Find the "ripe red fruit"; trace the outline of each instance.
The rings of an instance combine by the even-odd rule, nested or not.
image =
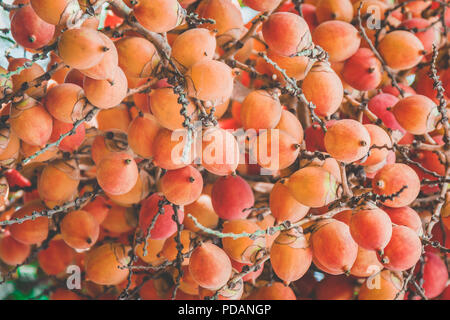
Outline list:
[[[38,77],[42,76],[45,72],[43,68],[37,63],[32,63],[29,59],[23,58],[19,58],[15,59],[9,59],[8,72],[16,71],[16,74],[11,76],[12,88],[14,92],[21,90],[25,83],[33,80]],[[39,99],[45,94],[45,90],[47,83],[45,80],[41,85],[35,86],[31,86],[23,92],[33,98]],[[31,67],[24,67],[28,64],[31,64]],[[22,101],[27,101],[30,99],[25,99]]]
[[[287,12],[279,12],[271,15],[268,20],[264,22],[262,29],[264,38],[270,49],[281,55],[287,56],[291,56],[305,49],[309,49],[312,44],[311,35],[307,24],[305,20],[299,16],[295,14]]]
[[[37,219],[31,220],[26,221],[20,224],[14,224],[9,227],[10,235],[16,240],[24,244],[28,244],[29,245],[41,243],[43,241],[47,238],[49,227],[49,221],[47,217],[38,217]],[[26,216],[30,216],[34,211],[38,212],[44,210],[45,210],[45,206],[39,201],[33,201],[27,203],[21,208],[15,212],[11,217],[13,219],[18,219],[23,218]]]
[[[67,31],[63,32],[58,41],[58,52],[64,63],[70,66],[70,67],[82,70],[92,68],[100,62],[105,54],[105,50],[106,46],[103,38],[100,34],[99,31],[84,27],[69,29]]]
[[[353,56],[357,51],[360,45],[361,38],[356,28],[348,22],[335,20],[332,20],[321,23],[314,31],[312,36],[314,43],[318,45],[322,48],[329,54],[329,58],[331,62],[335,62],[344,61]],[[323,2],[328,0],[322,0]]]
[[[155,117],[148,113],[146,113],[142,116],[138,116],[133,120],[128,128],[128,143],[131,149],[138,155],[145,158],[150,158],[153,154],[153,143],[155,138],[158,133],[160,126]]]
[[[235,2],[231,0],[204,0],[206,1],[201,1],[196,10],[200,17],[207,18],[215,20],[216,24],[207,24],[203,25],[211,31],[216,30],[218,36],[231,37],[238,37],[241,33],[241,31],[244,26],[243,18],[239,6],[237,6]]]
[[[354,280],[344,275],[334,276],[330,275],[326,275],[324,279],[320,282],[318,284],[315,291],[315,295],[317,300],[352,300],[354,295],[355,285]]]
[[[435,298],[441,294],[444,290],[446,286],[447,281],[449,277],[448,273],[447,268],[443,260],[436,254],[430,252],[426,252],[424,257],[423,278],[423,282],[422,286],[424,290],[425,296],[429,299]],[[415,271],[416,275],[421,269],[421,266],[417,264]]]
[[[169,170],[162,178],[160,182],[161,191],[170,202],[179,205],[187,205],[192,203],[200,197],[203,187],[203,180],[202,176],[198,170],[191,166],[187,166],[183,168],[175,170]]]
[[[389,33],[382,38],[379,44],[378,49],[383,58],[388,66],[396,70],[404,70],[409,69],[417,65],[422,60],[424,52],[424,47],[420,40],[411,32],[400,30],[396,30]]]
[[[176,38],[172,46],[172,55],[174,59],[178,64],[187,69],[199,61],[206,59],[209,60],[213,59],[217,44],[216,42],[215,33],[203,28],[194,28],[184,32]]]
[[[370,148],[371,140],[370,135],[366,128],[360,123],[351,119],[345,119],[343,120],[339,120],[334,123],[326,133],[324,140],[326,150],[331,156],[337,160],[350,163],[361,159],[367,154]]]
[[[222,103],[231,97],[233,89],[233,74],[232,69],[222,62],[214,60],[201,60],[191,67],[186,74],[187,84],[187,92],[190,97],[205,101],[212,101],[216,103]]]
[[[52,292],[50,296],[50,300],[82,300],[82,298],[74,292],[66,289],[59,288]]]
[[[161,33],[172,30],[180,24],[183,18],[183,11],[177,0],[156,0],[152,1],[138,1],[136,5],[133,6],[133,12],[138,21],[147,29],[154,32]]]
[[[111,82],[116,81],[114,78],[116,71],[118,67],[118,52],[116,48],[115,43],[106,35],[102,33],[98,33],[104,41],[105,47],[104,51],[106,51],[99,63],[91,67],[86,69],[80,70],[84,75],[92,79],[99,80],[106,80]]]
[[[361,207],[363,208],[356,209],[351,218],[349,226],[352,237],[359,246],[367,250],[382,250],[388,243],[392,234],[392,224],[388,215],[382,210],[374,206],[368,206],[367,208]]]
[[[223,176],[231,174],[235,172],[239,164],[239,146],[233,134],[226,130],[215,127],[204,130],[202,141],[202,152],[201,156],[202,166],[208,171],[216,175]]]
[[[79,4],[70,0],[31,0],[31,6],[42,19],[51,24],[57,25],[63,22],[62,18],[74,12],[80,8]]]
[[[353,239],[350,233],[349,227],[344,223],[340,221],[332,219],[327,219],[317,224],[312,234],[310,239],[313,251],[314,262],[319,268],[328,273],[336,275],[349,272],[356,259],[358,250],[358,246]]]
[[[382,89],[383,93],[387,93],[393,95],[397,97],[399,97],[401,96],[399,90],[395,87],[392,85],[384,85]],[[416,94],[416,91],[412,88],[409,86],[399,82],[398,87],[404,91],[405,95],[406,96]]]
[[[149,104],[150,102],[151,111],[154,116],[158,121],[160,125],[170,130],[182,129],[185,118],[180,112],[183,107],[183,105],[179,103],[179,96],[174,92],[172,88],[160,88],[152,91],[149,96],[150,97]],[[194,117],[196,108],[194,104],[190,101],[186,108],[187,114],[190,116]]]
[[[302,204],[314,208],[319,208],[324,206],[335,200],[337,196],[338,184],[335,177],[330,172],[323,168],[317,167],[305,167],[292,174],[287,182],[287,186],[295,199]]]
[[[68,152],[72,152],[79,148],[83,142],[85,138],[85,124],[83,123],[77,127],[74,134],[66,137],[62,139],[58,147],[62,151]],[[73,124],[69,123],[65,123],[61,121],[54,119],[53,122],[53,127],[52,134],[49,139],[49,142],[55,142],[59,140],[60,136],[67,133],[73,129]]]
[[[433,44],[437,45],[439,41],[439,34],[436,29],[430,26],[430,21],[422,18],[413,18],[402,21],[401,26],[405,27],[409,30],[419,29],[423,29],[426,31],[418,32],[413,33],[422,43],[426,52],[428,53],[432,51]]]
[[[48,247],[38,253],[38,261],[40,266],[45,273],[49,275],[57,275],[61,273],[66,272],[67,267],[74,261],[75,257],[75,251],[71,248],[62,240],[51,240]]]
[[[74,161],[54,160],[46,166],[39,176],[38,183],[38,190],[40,198],[50,207],[62,204],[72,198],[76,193],[80,181],[79,169]]]
[[[112,153],[107,156],[98,164],[97,171],[97,181],[104,191],[114,195],[120,195],[129,192],[135,185],[138,179],[138,168],[136,163],[132,157],[129,154],[121,152],[115,152],[117,153]]]
[[[388,93],[379,93],[370,99],[368,103],[368,109],[372,112],[379,118],[380,118],[384,125],[393,130],[397,130],[404,134],[406,131],[403,129],[395,118],[394,114],[392,113],[391,108],[400,100],[395,96]]]
[[[153,141],[152,151],[154,164],[166,170],[174,170],[182,168],[188,165],[193,161],[194,147],[193,142],[189,147],[187,140],[186,130],[178,131],[171,131],[162,127],[157,133]]]
[[[404,207],[394,208],[384,207],[383,209],[389,216],[393,224],[406,226],[410,228],[420,235],[422,234],[422,223],[420,217],[416,211],[410,207],[406,206]]]
[[[309,211],[309,207],[305,206],[296,200],[290,192],[288,187],[281,182],[277,182],[274,186],[270,194],[269,204],[272,214],[278,222],[282,222],[288,220],[292,222],[296,222],[301,220]]]
[[[414,201],[420,192],[420,182],[419,178],[413,169],[406,164],[399,163],[389,164],[383,167],[375,176],[372,182],[374,193],[384,196],[396,195],[391,199],[387,199],[382,201],[385,206],[397,208],[408,205]]]
[[[229,176],[225,177],[221,177],[214,183],[211,194],[212,204],[216,213],[220,218],[228,220],[245,219],[249,214],[251,210],[245,210],[251,208],[254,204],[254,197],[252,189],[246,181],[239,176]]]
[[[163,201],[163,197],[157,194],[153,194],[142,202],[142,204],[139,215],[139,226],[146,237],[150,231],[150,239],[165,239],[171,236],[177,229],[177,225],[173,219],[174,213],[172,206],[165,204],[161,207],[163,211],[159,210],[160,201]],[[184,217],[184,213],[182,210],[178,210],[178,221],[182,224]],[[158,216],[155,221],[154,226],[149,232],[149,230],[153,220],[158,213]]]
[[[413,95],[408,97],[404,98],[397,102],[393,108],[393,112],[397,121],[407,131],[413,134],[418,135],[424,134],[434,130],[440,117],[440,114],[436,105],[432,100],[425,96],[419,95]]]
[[[288,286],[280,282],[275,282],[265,286],[261,288],[256,292],[254,296],[248,297],[248,300],[297,300],[295,294],[292,289]]]
[[[358,90],[363,91],[371,90],[377,88],[382,79],[382,67],[380,61],[375,56],[371,50],[366,48],[361,48],[345,62],[342,74],[344,79],[349,85]]]
[[[305,137],[306,149],[309,151],[319,151],[324,152],[326,151],[324,143],[324,139],[325,133],[322,129],[320,125],[317,123],[313,123],[310,127],[306,128],[305,133]],[[336,121],[337,120],[330,120],[325,122],[325,125],[326,129],[327,129],[333,125]]]
[[[12,266],[19,265],[25,262],[25,261],[29,255],[31,250],[29,245],[21,243],[16,240],[10,235],[5,235],[0,238],[0,259],[5,263]]]
[[[48,112],[55,118],[60,121],[68,123],[72,123],[81,118],[82,108],[85,102],[83,98],[84,96],[84,91],[80,86],[70,83],[63,83],[52,88],[48,91],[44,101],[44,104]]]
[[[126,279],[129,273],[128,269],[123,267],[127,265],[129,261],[128,252],[130,248],[118,243],[106,243],[93,249],[89,250],[86,256],[85,261],[86,279],[100,285],[117,285]]]
[[[316,108],[315,112],[321,116],[329,116],[337,111],[342,102],[343,96],[343,85],[338,75],[330,68],[329,64],[322,62],[316,62],[313,66],[305,78],[303,82],[302,88],[308,101],[310,101],[315,104]],[[326,95],[322,94],[327,91]]]
[[[99,234],[99,226],[93,215],[92,216],[89,212],[80,210],[81,211],[74,211],[70,212],[65,216],[61,222],[61,231],[62,237],[66,244],[75,249],[87,249],[94,245],[98,238]]]
[[[372,250],[368,250],[358,247],[358,252],[357,257],[350,271],[350,274],[356,277],[368,277],[377,273],[383,269],[383,265],[379,262],[376,251]]]
[[[52,117],[41,104],[32,98],[29,97],[24,99],[20,102],[11,106],[10,119],[11,128],[20,139],[31,145],[42,146],[49,140],[52,132]]]
[[[399,294],[402,288],[403,284],[403,278],[401,274],[393,272],[389,270],[384,270],[379,273],[378,281],[379,279],[379,286],[375,282],[373,278],[369,278],[364,282],[359,291],[358,300],[393,300],[399,295],[399,298],[402,299],[404,294]]]
[[[280,120],[275,128],[284,131],[290,135],[296,140],[298,144],[302,144],[304,137],[304,133],[303,128],[300,122],[296,116],[291,112],[286,110],[282,110],[281,116]]]
[[[212,290],[216,290],[224,286],[231,276],[232,270],[231,262],[229,258],[223,250],[215,245],[210,243],[203,243],[195,249],[191,256],[189,266],[189,271],[192,277],[201,287]]]
[[[55,31],[55,27],[41,19],[35,12],[32,7],[28,5],[23,7],[16,11],[11,21],[11,34],[18,44],[26,48],[33,49],[38,49],[48,44],[52,39]]]
[[[263,12],[272,10],[274,9],[280,4],[281,0],[243,0],[243,3],[253,9],[259,11],[263,11]]]
[[[377,165],[381,163],[385,163],[390,151],[389,149],[392,148],[392,143],[390,137],[385,130],[376,125],[371,124],[367,124],[363,126],[365,127],[369,133],[371,142],[370,148],[368,156],[362,159],[361,164],[367,167]]]
[[[251,140],[250,151],[251,160],[257,159],[258,165],[273,172],[285,169],[294,163],[297,158],[300,151],[299,145],[293,136],[284,131],[276,129],[270,129],[268,130],[263,130],[256,139]]]
[[[108,202],[105,197],[101,196],[97,196],[97,197],[82,208],[85,211],[89,212],[94,218],[98,224],[101,224],[104,220],[105,219],[108,212],[110,210],[111,206]]]
[[[97,80],[87,77],[84,78],[83,85],[87,99],[95,106],[101,109],[107,109],[115,107],[121,103],[126,96],[128,87],[127,79],[124,73],[120,67],[117,67],[114,75],[111,80]]]
[[[319,22],[330,20],[336,20],[350,22],[353,17],[353,8],[351,0],[322,0],[317,2],[317,6],[316,13]]]
[[[244,129],[270,129],[275,127],[279,123],[282,112],[282,108],[277,95],[263,90],[256,90],[247,95],[242,104],[240,113],[241,119]]]
[[[132,231],[137,226],[135,212],[132,208],[123,207],[119,205],[113,204],[106,217],[101,225],[102,228],[110,232],[118,234],[126,233]]]
[[[414,266],[419,260],[422,250],[422,244],[416,232],[405,226],[394,226],[392,229],[392,235],[391,239],[383,251],[382,255],[379,254],[379,259],[387,269],[394,271],[404,271]]]
[[[118,54],[118,64],[127,76],[137,78],[144,78],[149,77],[152,73],[154,68],[160,60],[155,47],[152,43],[144,38],[138,37],[125,37],[115,42]]]
[[[445,289],[441,296],[440,295],[440,300],[450,300],[450,285],[448,285]]]
[[[270,260],[275,273],[276,273],[279,278],[288,283],[300,279],[308,270],[312,262],[312,251],[310,246],[304,235],[295,229],[291,229],[291,230],[283,232],[275,239],[270,251]]]

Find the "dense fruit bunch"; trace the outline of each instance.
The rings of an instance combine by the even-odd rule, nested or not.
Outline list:
[[[448,115],[450,85],[449,46],[450,8],[444,0],[421,6],[422,1],[346,0],[244,0],[241,4],[260,12],[246,25],[239,2],[232,0],[90,0],[17,0],[10,4],[0,3],[10,13],[12,41],[25,49],[25,57],[6,56],[10,65],[0,68],[0,270],[2,277],[18,277],[21,266],[37,262],[50,287],[46,291],[51,299],[282,299],[449,299],[447,254],[450,250],[450,199],[447,192],[450,175],[450,133]],[[79,270],[81,289],[69,290],[65,285],[70,270]]]

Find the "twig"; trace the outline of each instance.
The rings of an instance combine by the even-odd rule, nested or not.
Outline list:
[[[76,134],[76,131],[80,125],[93,119],[94,116],[101,110],[95,107],[82,119],[78,120],[73,124],[73,128],[69,131],[63,134],[54,142],[46,144],[44,147],[32,155],[22,160],[21,165],[25,165],[38,156],[44,153],[48,150],[54,147],[58,147],[64,138]]]
[[[30,5],[27,3],[28,4],[23,4],[23,3],[15,5],[13,4],[7,4],[3,2],[5,1],[0,0],[0,7],[1,7],[6,11],[10,11],[19,9],[27,5]]]
[[[92,192],[88,192],[84,193],[81,197],[79,197],[72,201],[66,203],[60,206],[57,206],[52,209],[46,209],[42,211],[34,211],[29,215],[24,216],[20,218],[13,218],[9,220],[0,221],[0,226],[7,226],[15,224],[20,224],[27,221],[34,220],[40,217],[45,217],[50,218],[54,215],[60,213],[65,212],[73,208],[79,208],[85,203],[90,200],[94,199],[99,193],[99,189],[97,189]]]

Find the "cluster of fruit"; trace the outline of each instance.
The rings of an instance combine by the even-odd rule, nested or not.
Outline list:
[[[0,162],[1,166],[0,267],[3,276],[13,276],[20,266],[37,260],[44,276],[50,276],[52,299],[413,299],[449,299],[447,255],[450,249],[450,201],[448,197],[450,134],[447,111],[450,88],[450,9],[448,1],[320,0],[242,0],[243,4],[260,13],[246,25],[238,1],[228,0],[17,0],[1,7],[10,12],[12,38],[31,58],[8,57],[8,69],[0,69]],[[65,285],[70,265],[82,270],[82,289],[70,290]],[[38,63],[50,56],[46,71]]]

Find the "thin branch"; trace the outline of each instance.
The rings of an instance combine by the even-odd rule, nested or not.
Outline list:
[[[367,35],[362,23],[361,12],[361,8],[364,2],[360,2],[357,13],[357,17],[358,25],[360,32],[361,35],[368,44],[370,48],[376,57],[381,63],[383,68],[386,72],[391,81],[393,86],[397,89],[402,97],[404,97],[405,92],[404,91],[398,84],[398,83],[391,69],[389,68],[379,52],[377,50]]]
[[[66,203],[60,206],[57,206],[52,209],[46,209],[42,211],[34,211],[29,215],[24,216],[20,218],[13,218],[9,220],[0,221],[0,226],[7,226],[15,224],[20,224],[27,221],[34,220],[40,217],[45,217],[50,218],[56,214],[66,212],[71,209],[75,208],[79,208],[89,201],[95,198],[99,194],[99,189],[89,192],[84,193],[81,197],[79,197],[72,201]]]
[[[25,165],[40,155],[44,153],[48,150],[54,147],[58,147],[61,143],[63,139],[69,136],[76,134],[76,131],[80,125],[81,125],[85,122],[88,122],[92,120],[94,116],[101,110],[95,107],[90,111],[89,111],[85,117],[81,119],[76,121],[73,125],[73,128],[69,131],[61,135],[56,141],[51,143],[47,143],[44,147],[32,155],[22,160],[21,165]]]

